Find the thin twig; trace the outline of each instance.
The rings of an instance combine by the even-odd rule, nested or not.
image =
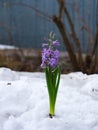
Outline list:
[[[57,16],[53,16],[53,20],[54,22],[57,26],[63,38],[63,40],[67,49],[69,56],[71,60],[72,65],[74,70],[77,71],[78,70],[79,72],[80,68],[81,67],[79,67],[77,62],[76,55],[74,53],[71,45],[66,33],[66,29],[63,23]]]
[[[6,3],[8,7],[9,6],[21,6],[29,8],[36,12],[38,13],[36,14],[38,14],[42,17],[46,19],[46,20],[50,22],[51,20],[52,22],[52,17],[49,15],[39,10],[35,7],[31,5],[26,4],[26,3],[19,2],[15,3],[11,2],[10,3]]]

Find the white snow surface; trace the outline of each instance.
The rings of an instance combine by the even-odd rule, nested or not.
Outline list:
[[[4,45],[0,44],[0,50],[7,49],[15,49],[17,47],[9,45]]]
[[[87,75],[80,72],[67,74],[68,75],[61,75],[60,85],[59,87],[56,105],[55,117],[51,119],[48,115],[49,113],[49,108],[48,95],[44,73],[36,73],[20,72],[16,72],[11,70],[7,68],[0,68],[0,130],[98,130],[98,76],[97,74],[91,75]]]

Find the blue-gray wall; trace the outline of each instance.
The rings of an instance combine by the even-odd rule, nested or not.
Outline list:
[[[57,28],[54,23],[49,20],[47,16],[47,18],[41,15],[38,11],[39,10],[48,15],[51,16],[55,14],[58,14],[58,4],[56,0],[0,0],[0,44],[4,44],[15,45],[21,47],[26,47],[41,48],[41,45],[45,36],[46,38],[50,31],[54,31],[57,35],[60,40],[61,40],[61,38]],[[67,0],[67,7],[70,12],[71,18],[73,19],[76,32],[80,39],[82,44],[82,48],[84,48],[85,49],[87,47],[88,43],[92,43],[93,41],[96,30],[96,7],[98,3],[98,0]],[[64,19],[65,24],[66,23],[67,28],[70,34],[70,30],[65,17]],[[87,28],[91,33],[89,36],[85,28]],[[61,46],[61,49],[65,48],[64,47],[63,43]],[[35,10],[34,8],[39,9],[36,11],[33,10]],[[30,5],[29,6],[29,7],[26,6]]]

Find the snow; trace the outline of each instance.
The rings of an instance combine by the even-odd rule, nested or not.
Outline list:
[[[9,45],[4,45],[0,44],[0,50],[7,49],[15,49],[17,47]]]
[[[48,95],[44,73],[40,73],[16,72],[11,70],[7,68],[0,68],[0,130],[98,130],[98,76],[97,74],[91,75],[87,75],[80,72],[67,74],[68,75],[61,75],[61,79],[58,94],[56,105],[56,114],[54,118],[50,119],[48,115],[49,114],[49,110]]]

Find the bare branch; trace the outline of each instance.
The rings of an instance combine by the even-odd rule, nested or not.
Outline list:
[[[52,22],[52,17],[45,13],[39,10],[35,7],[31,5],[30,5],[20,2],[15,3],[11,2],[9,2],[11,3],[7,2],[3,4],[5,5],[3,6],[8,6],[6,7],[11,6],[21,6],[29,8],[36,12],[38,13],[36,14],[38,14],[42,17],[46,19],[46,20],[50,22],[51,20]]]
[[[58,15],[59,19],[61,19],[64,11],[64,8],[65,0],[58,0],[59,6],[59,17]]]
[[[53,15],[53,20],[54,22],[57,26],[63,38],[63,40],[67,49],[69,56],[71,60],[71,62],[75,71],[79,70],[77,71],[81,70],[80,69],[78,65],[76,57],[74,53],[71,45],[68,38],[66,33],[66,29],[64,25],[60,19],[58,17],[54,16]]]
[[[80,66],[82,66],[83,62],[82,56],[81,53],[82,55],[81,51],[80,42],[76,35],[73,23],[72,22],[71,18],[69,14],[69,12],[68,12],[66,7],[64,7],[64,11],[67,17],[70,27],[72,31],[72,37],[76,45],[78,54],[78,58]]]
[[[97,29],[95,38],[94,45],[92,51],[92,57],[95,53],[98,45],[98,26],[97,24]]]

